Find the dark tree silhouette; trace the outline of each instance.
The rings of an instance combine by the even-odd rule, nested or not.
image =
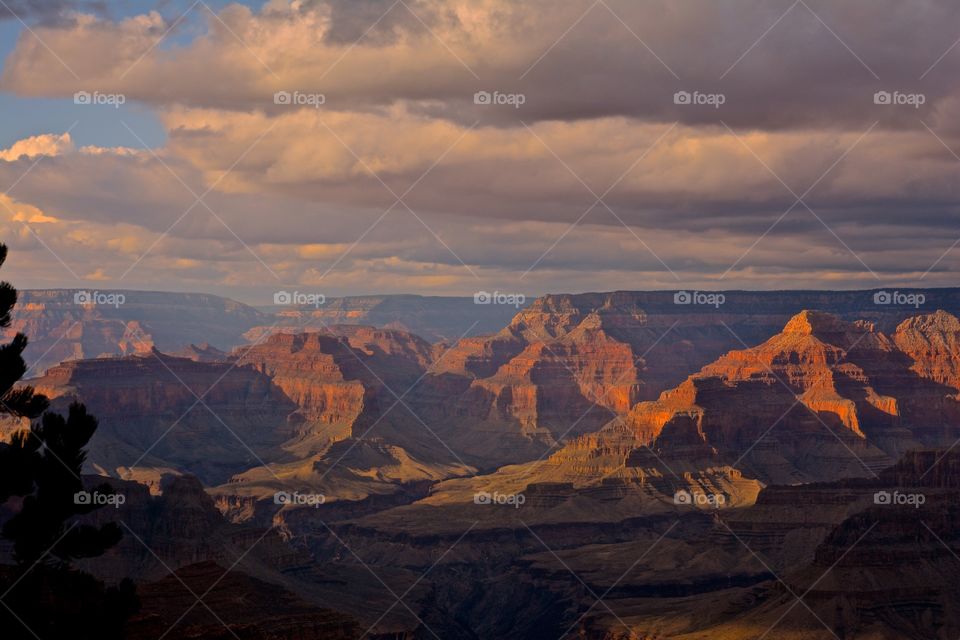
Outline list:
[[[82,523],[77,518],[103,506],[81,499],[85,487],[80,473],[86,456],[84,449],[97,428],[97,420],[78,402],[69,406],[67,418],[48,411],[48,400],[28,386],[14,387],[27,371],[22,355],[28,339],[19,332],[9,344],[0,346],[0,412],[9,420],[22,420],[27,428],[16,431],[8,443],[0,443],[0,505],[8,506],[13,513],[2,525],[2,536],[12,541],[16,566],[0,568],[0,638],[85,639],[121,638],[123,621],[137,608],[133,585],[127,580],[118,587],[107,588],[93,576],[70,568],[70,560],[99,556],[120,540],[122,533],[118,525],[111,523],[98,527]],[[3,281],[0,285],[0,327],[9,327],[17,293],[11,285]],[[93,493],[113,494],[111,486],[104,484],[92,489]],[[0,243],[0,267],[7,257],[7,248]]]
[[[26,472],[32,475],[33,488],[24,497],[20,511],[3,526],[3,536],[14,541],[15,557],[18,563],[30,565],[48,557],[64,563],[77,558],[98,556],[121,539],[122,533],[117,523],[109,523],[99,528],[82,524],[66,524],[71,518],[88,513],[103,506],[77,500],[85,489],[79,473],[86,456],[84,448],[97,427],[97,420],[88,414],[84,406],[74,402],[69,408],[68,419],[51,412],[44,413],[41,421],[32,425],[30,432],[20,432],[9,447],[12,457],[27,459]],[[114,493],[108,484],[94,488],[92,493],[107,495]],[[0,450],[0,466],[5,457]],[[35,443],[43,443],[38,450]]]

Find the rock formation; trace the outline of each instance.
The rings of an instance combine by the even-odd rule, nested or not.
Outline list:
[[[108,293],[123,295],[122,304],[83,303],[83,292],[92,295],[98,292],[61,289],[21,291],[11,326],[2,330],[5,339],[19,331],[29,336],[30,343],[24,355],[34,374],[63,361],[111,355],[147,353],[155,346],[165,352],[175,351],[191,343],[206,342],[226,350],[247,341],[241,335],[252,326],[266,322],[269,317],[249,306],[221,297],[203,294],[136,291],[112,291]]]
[[[669,451],[677,443],[700,442],[743,464],[743,469],[766,481],[783,482],[821,480],[850,475],[873,475],[910,447],[945,445],[960,429],[957,398],[958,379],[952,374],[956,356],[951,350],[959,336],[956,318],[943,312],[906,320],[889,338],[869,322],[846,322],[823,312],[803,311],[788,322],[782,332],[754,348],[731,351],[655,401],[638,403],[624,421],[641,440],[659,450]]]
[[[202,362],[169,356],[154,350],[146,354],[119,358],[70,361],[50,368],[44,376],[30,381],[41,392],[53,399],[55,408],[79,398],[99,420],[100,426],[91,441],[88,467],[106,475],[129,478],[147,478],[138,474],[152,469],[177,469],[195,474],[209,484],[216,484],[259,463],[257,457],[270,459],[277,454],[278,446],[295,435],[286,418],[297,406],[264,374],[251,367],[238,367],[226,362]]]

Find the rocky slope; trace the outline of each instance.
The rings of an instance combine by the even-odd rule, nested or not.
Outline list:
[[[472,298],[415,296],[411,295],[328,298],[320,308],[279,306],[258,309],[232,300],[209,294],[150,291],[48,289],[44,290],[21,290],[12,325],[2,331],[6,340],[19,330],[30,337],[30,345],[24,355],[33,373],[41,373],[48,367],[67,360],[142,353],[155,346],[166,353],[176,353],[192,344],[206,343],[217,349],[226,350],[262,339],[265,333],[277,331],[320,331],[337,324],[366,325],[415,333],[433,342],[443,340],[454,341],[463,336],[495,332],[504,326],[516,312],[515,307],[502,305],[475,305]]]
[[[237,367],[225,362],[203,362],[169,356],[154,350],[145,354],[120,358],[70,361],[50,368],[44,376],[29,381],[42,393],[53,399],[54,409],[62,409],[74,399],[83,401],[101,424],[91,441],[87,465],[90,470],[116,477],[154,480],[161,471],[174,470],[195,474],[208,484],[217,484],[263,460],[283,460],[280,445],[294,436],[294,428],[285,418],[298,408],[268,376],[250,367]]]
[[[225,560],[250,551],[205,602],[241,635],[309,638],[319,628],[332,637],[351,632],[350,615],[365,628],[375,622],[374,637],[485,637],[524,638],[573,636],[594,639],[619,638],[742,639],[764,635],[795,640],[814,638],[952,638],[959,630],[956,606],[960,562],[955,561],[960,473],[960,453],[924,449],[909,454],[877,478],[764,488],[755,505],[716,512],[671,505],[627,515],[596,508],[592,519],[541,521],[535,513],[545,507],[532,499],[521,506],[477,505],[477,511],[455,517],[455,526],[422,529],[400,528],[373,515],[355,520],[332,517],[327,524],[278,513],[274,532],[224,523],[198,484],[186,478],[172,479],[159,497],[125,483],[119,487],[129,499],[116,514],[109,509],[92,514],[99,522],[120,516],[143,542],[129,536],[104,558],[88,561],[87,568],[108,579],[131,574],[143,583],[144,611],[131,625],[131,633],[151,633],[170,625],[193,601],[143,545],[147,545],[199,593],[224,573]],[[175,633],[228,633],[203,609],[190,614]],[[921,505],[877,503],[876,493],[925,496]],[[384,620],[376,620],[409,586],[415,586],[404,600],[412,612],[396,606]],[[492,514],[498,509],[519,513],[509,525]],[[277,606],[262,610],[256,604],[269,600]],[[369,573],[382,577],[389,590]]]
[[[585,485],[622,482],[626,492],[658,501],[680,490],[722,493],[732,506],[751,500],[760,483],[789,483],[873,474],[913,446],[944,444],[957,432],[958,350],[959,320],[944,311],[904,319],[887,335],[869,321],[848,321],[824,312],[802,311],[755,348],[727,349],[743,333],[757,332],[768,316],[736,313],[653,315],[633,306],[639,294],[609,294],[582,306],[582,296],[546,297],[517,315],[508,327],[491,338],[468,338],[448,348],[438,348],[408,332],[351,325],[306,334],[278,334],[226,356],[209,347],[190,347],[184,359],[158,355],[66,364],[34,383],[54,396],[90,398],[91,406],[107,423],[90,461],[109,473],[129,472],[127,468],[147,449],[139,467],[195,473],[214,485],[232,480],[223,493],[266,499],[286,483],[351,500],[395,491],[398,485],[465,475],[473,467],[489,470],[516,462],[494,475],[439,487],[436,499],[457,502],[486,486],[518,492],[538,484]],[[684,381],[680,375],[705,355],[723,352]],[[653,400],[652,392],[677,377],[682,381]],[[131,415],[144,424],[133,428],[119,423]],[[182,439],[198,437],[200,446],[187,447]],[[208,388],[214,389],[202,404],[194,400]],[[338,466],[358,455],[355,467]],[[382,473],[369,460],[383,460]]]
[[[760,636],[790,638],[947,638],[959,634],[956,601],[960,457],[918,446],[950,446],[960,433],[956,418],[960,376],[960,320],[946,311],[917,315],[915,308],[870,311],[865,321],[854,306],[837,314],[801,310],[784,318],[763,295],[736,309],[671,311],[676,305],[629,294],[544,298],[494,336],[435,346],[402,330],[340,325],[321,333],[279,334],[226,355],[202,346],[189,348],[181,359],[160,354],[68,363],[35,382],[63,402],[73,395],[89,396],[111,442],[98,441],[95,454],[123,458],[137,432],[166,436],[151,450],[152,486],[131,485],[122,517],[183,579],[202,584],[252,546],[239,578],[226,581],[212,602],[229,610],[245,593],[278,600],[279,617],[251,606],[249,618],[237,611],[237,634],[294,637],[346,631],[347,620],[321,608],[342,611],[383,637],[534,637],[736,639]],[[149,584],[146,628],[151,634],[179,601],[162,565],[132,536],[90,568],[105,577],[133,576]],[[196,399],[177,379],[183,380],[252,447],[247,452]],[[923,505],[874,504],[876,493],[924,495]],[[323,503],[274,502],[276,491],[323,494]],[[183,633],[230,633],[195,616]],[[177,474],[197,468],[211,489],[190,478],[160,478],[172,466]],[[159,447],[185,425],[183,436],[168,452]],[[409,586],[410,596],[377,621]]]
[[[61,409],[74,399],[81,399],[101,421],[86,462],[91,471],[156,485],[161,475],[170,472],[195,474],[209,486],[223,485],[221,495],[233,496],[240,504],[226,500],[223,507],[234,513],[247,511],[250,499],[271,502],[277,490],[300,490],[323,494],[327,500],[358,500],[395,492],[404,485],[471,473],[473,469],[461,463],[397,397],[426,372],[433,354],[431,345],[407,332],[353,326],[332,328],[328,333],[274,334],[260,344],[223,354],[210,347],[192,347],[178,358],[155,351],[135,356],[72,361],[50,368],[45,375],[29,382],[54,400],[54,407]],[[2,430],[7,434],[19,425],[6,421]]]
[[[417,620],[406,608],[394,608],[384,615],[396,599],[380,580],[399,594],[409,590],[406,601],[416,607],[425,594],[413,572],[398,568],[381,568],[376,575],[336,553],[314,558],[282,525],[237,525],[225,520],[197,478],[166,475],[155,493],[139,483],[113,479],[107,482],[125,499],[117,508],[105,507],[82,517],[86,521],[102,525],[108,522],[120,523],[125,536],[102,556],[77,561],[82,569],[111,584],[128,577],[136,582],[142,610],[130,621],[125,637],[144,638],[170,637],[183,638],[280,638],[292,640],[356,638],[376,621],[378,630],[401,632],[417,628]],[[105,480],[100,476],[84,476],[85,485],[91,492]],[[12,504],[0,505],[0,525],[12,514]],[[0,542],[0,562],[10,563],[9,546]],[[190,609],[197,598],[202,595],[204,603]]]
[[[277,640],[353,640],[362,634],[359,621],[345,614],[311,605],[283,588],[231,570],[208,561],[185,566],[168,577],[140,586],[138,593],[142,609],[128,624],[125,637],[132,639],[153,639],[161,636],[172,639],[213,638],[227,639],[235,637]],[[203,595],[203,604],[196,606],[194,594]]]
[[[874,478],[851,478],[829,483],[769,487],[761,491],[754,505],[716,511],[669,505],[635,504],[632,516],[619,511],[615,499],[593,505],[592,517],[567,510],[560,518],[544,520],[539,513],[557,507],[543,503],[533,491],[520,506],[488,504],[461,511],[447,509],[435,515],[403,508],[334,524],[338,537],[372,566],[390,565],[401,557],[406,565],[427,568],[433,594],[422,613],[439,621],[441,631],[466,637],[534,638],[538,633],[594,639],[663,638],[740,640],[764,636],[794,640],[830,638],[954,638],[960,630],[957,603],[959,573],[956,502],[960,496],[960,453],[942,450],[915,450]],[[316,552],[330,551],[337,542],[319,531],[311,538]],[[532,628],[513,602],[551,621]],[[591,490],[584,488],[563,500],[584,500]],[[309,532],[307,520],[295,523]]]
[[[333,341],[317,346],[331,362],[311,361],[302,349],[291,364],[278,363],[270,350],[287,351],[255,331],[257,343],[250,355],[259,355],[261,370],[276,376],[285,392],[302,408],[292,419],[304,438],[319,432],[320,440],[332,441],[361,433],[376,424],[377,434],[425,459],[438,454],[484,468],[536,458],[575,437],[595,431],[615,417],[623,416],[639,401],[656,399],[661,392],[681,384],[687,376],[728,352],[761,342],[781,329],[797,305],[810,303],[838,312],[841,318],[859,315],[873,320],[880,331],[916,314],[917,308],[874,304],[872,292],[725,292],[722,305],[706,306],[693,296],[690,304],[675,304],[673,292],[617,292],[605,294],[555,295],[542,297],[515,315],[506,327],[494,335],[431,345],[403,330],[329,326],[327,320],[359,321],[374,318],[389,325],[387,307],[398,313],[409,304],[431,315],[453,302],[445,299],[359,299],[318,309],[334,314],[320,319],[324,335],[341,337],[351,348],[345,351]],[[146,331],[144,322],[97,331],[106,343],[61,353],[71,342],[55,344],[49,326],[21,326],[51,342],[50,358],[104,352],[148,351],[151,345],[171,342],[165,330]],[[215,346],[179,346],[201,340],[181,340],[176,353],[200,362],[225,359]],[[946,289],[925,291],[925,306],[960,307],[960,291]],[[235,322],[219,322],[218,335],[256,319],[254,311],[239,305]],[[919,362],[940,357],[921,349],[951,349],[945,342],[899,351]],[[118,309],[98,305],[89,313],[127,316],[139,303],[131,297]],[[153,323],[160,327],[178,314],[189,316],[180,306],[170,305]],[[57,318],[59,323],[71,322],[77,307],[70,302]],[[946,370],[928,372],[930,394],[936,395],[937,375],[952,375]],[[474,305],[477,319],[505,305]],[[162,294],[144,294],[155,308],[164,307]],[[299,321],[273,329],[302,334]],[[825,403],[819,411],[846,410]],[[86,320],[63,328],[78,331]],[[302,310],[290,308],[281,313],[299,315]],[[898,454],[891,443],[884,451]],[[52,314],[48,305],[39,317]],[[891,431],[890,443],[901,440]]]
[[[323,331],[296,334],[276,333],[253,347],[236,349],[231,361],[241,366],[251,367],[269,377],[299,407],[289,420],[297,425],[296,434],[301,441],[297,448],[305,453],[318,453],[334,442],[350,437],[368,436],[409,448],[416,453],[445,459],[454,457],[432,437],[422,423],[423,409],[411,407],[412,399],[403,400],[411,387],[429,377],[433,354],[431,345],[419,337],[404,331],[358,326],[334,326]]]
[[[495,304],[475,304],[473,298],[467,297],[400,295],[329,297],[320,307],[310,305],[276,306],[265,308],[269,312],[275,314],[276,327],[266,324],[251,328],[248,337],[253,340],[268,330],[320,331],[334,325],[367,325],[413,333],[433,342],[442,341],[453,342],[465,336],[483,335],[495,332],[503,327],[517,311],[515,306]]]
[[[30,343],[24,357],[34,374],[65,360],[148,352],[154,346],[168,353],[189,344],[206,342],[225,350],[247,341],[241,335],[252,326],[267,322],[268,316],[251,307],[225,298],[204,294],[139,291],[85,291],[66,289],[20,291],[11,326],[2,330],[5,340],[18,331],[28,335]],[[123,297],[110,298],[117,304],[93,296],[99,294]],[[87,294],[92,302],[85,303],[74,296]]]
[[[648,512],[670,502],[678,491],[722,498],[723,509],[751,503],[762,485],[820,481],[848,477],[872,477],[909,449],[920,446],[949,446],[960,434],[960,420],[954,419],[960,380],[954,375],[960,322],[943,311],[902,321],[889,337],[867,321],[848,322],[826,313],[803,311],[788,321],[780,332],[754,348],[730,351],[654,401],[643,401],[596,432],[577,437],[540,461],[502,467],[492,474],[441,482],[424,501],[376,516],[381,522],[406,523],[405,527],[443,527],[448,514],[471,514],[473,497],[480,494],[522,495],[550,510],[527,511],[526,522],[596,518],[601,502],[605,514],[616,516],[620,509]],[[497,512],[490,524],[509,511]]]
[[[846,322],[828,314],[805,311],[792,318],[778,334],[754,348],[731,351],[653,401],[640,402],[624,417],[597,434],[577,439],[551,458],[553,466],[568,466],[572,474],[582,474],[588,460],[604,460],[605,453],[616,452],[625,465],[656,452],[666,462],[677,457],[713,459],[737,466],[747,475],[769,482],[792,482],[867,475],[890,464],[908,447],[951,443],[960,424],[956,417],[958,379],[951,373],[956,356],[950,349],[959,335],[956,317],[941,312],[904,321],[889,338],[867,322]]]
[[[737,538],[733,544],[751,548],[757,565],[762,558],[779,576],[754,590],[751,605],[718,613],[705,625],[702,618],[674,637],[687,639],[740,638],[754,633],[793,639],[814,638],[940,639],[956,637],[960,631],[960,611],[956,606],[960,573],[957,500],[960,496],[960,456],[955,451],[919,450],[910,452],[878,477],[796,487],[772,487],[762,492],[756,506],[742,513],[724,514],[727,525],[718,527],[718,534]]]
[[[659,449],[670,450],[674,443],[699,442],[743,463],[743,467],[765,481],[783,482],[821,480],[850,475],[872,475],[914,446],[949,446],[960,430],[958,395],[960,379],[953,373],[960,327],[957,318],[942,311],[906,320],[888,337],[869,322],[846,322],[828,313],[805,311],[792,318],[780,333],[754,348],[731,351],[655,401],[637,404],[624,421],[639,438]]]
[[[490,457],[500,456],[501,462],[518,461],[524,456],[537,457],[556,444],[597,429],[612,418],[628,412],[638,400],[655,400],[660,393],[682,383],[689,375],[731,351],[760,343],[777,333],[805,306],[832,311],[842,320],[868,320],[880,331],[893,331],[899,323],[920,313],[916,307],[874,303],[874,292],[733,292],[724,292],[722,305],[676,304],[673,292],[618,292],[602,294],[550,295],[535,300],[496,335],[460,340],[438,358],[433,370],[456,380],[471,379],[469,389],[457,398],[451,417],[476,436],[464,449],[483,452]],[[926,290],[924,305],[960,312],[960,289]],[[510,441],[499,452],[491,448],[491,441]],[[438,432],[445,438],[457,439],[457,429]],[[510,459],[505,449],[521,454]]]

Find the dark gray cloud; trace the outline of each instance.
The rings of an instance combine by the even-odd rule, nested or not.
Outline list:
[[[433,12],[420,0],[409,0],[407,7],[393,0],[323,0],[305,5],[303,10],[325,10],[329,13],[330,27],[324,36],[324,42],[334,45],[350,45],[356,43],[363,46],[381,46],[392,44],[405,33],[421,33],[426,27],[418,21],[417,17],[429,24],[434,21]]]
[[[609,116],[698,125],[726,122],[733,127],[772,130],[809,127],[860,128],[878,120],[884,128],[908,128],[930,118],[955,97],[960,66],[960,47],[951,49],[959,36],[960,4],[946,0],[849,0],[845,2],[744,0],[719,3],[712,0],[656,1],[612,0],[603,3],[551,1],[471,3],[460,0],[422,0],[393,5],[392,0],[324,0],[285,13],[274,8],[259,14],[227,9],[222,14],[232,33],[211,22],[211,31],[183,47],[159,48],[121,77],[155,39],[156,25],[141,24],[143,46],[137,45],[137,25],[105,22],[94,33],[64,27],[43,32],[53,50],[76,51],[86,84],[124,92],[128,97],[158,105],[181,104],[240,110],[273,109],[271,86],[325,93],[329,108],[351,110],[387,106],[399,100],[416,101],[423,113],[462,122],[517,126],[521,121],[578,120]],[[3,83],[8,90],[43,95],[72,93],[80,85],[43,50],[23,40],[20,53],[5,65]],[[475,91],[525,94],[523,107],[474,105]],[[674,104],[675,92],[724,95],[721,107]],[[877,91],[924,96],[919,107],[873,104]],[[51,0],[33,10],[48,15],[64,4]],[[38,64],[50,73],[38,77]]]
[[[450,0],[409,2],[391,7],[391,0],[326,0],[286,14],[275,10],[257,15],[228,10],[223,14],[233,33],[216,27],[184,48],[159,49],[120,77],[155,39],[155,27],[143,22],[143,46],[136,46],[136,25],[104,22],[95,34],[66,27],[44,31],[43,37],[55,51],[76,48],[85,83],[121,91],[130,97],[154,104],[184,104],[243,110],[270,107],[272,91],[264,91],[265,83],[325,93],[331,108],[362,109],[403,100],[419,101],[424,112],[460,121],[514,126],[523,121],[588,119],[605,116],[625,116],[642,120],[702,124],[728,122],[731,126],[770,129],[816,126],[856,128],[880,119],[882,127],[908,127],[928,118],[955,93],[960,64],[960,49],[949,50],[959,35],[960,5],[946,0],[852,0],[843,3],[691,0],[687,2],[614,0],[595,5],[577,22],[591,3],[515,2],[472,4]],[[78,83],[43,50],[24,40],[21,53],[5,65],[3,86],[26,94],[72,93]],[[473,94],[478,90],[525,94],[522,108],[474,105]],[[876,91],[924,94],[919,109],[873,104]],[[676,91],[724,94],[721,107],[674,104]],[[52,0],[21,5],[33,15],[51,15],[68,4]],[[233,34],[240,35],[264,65],[257,64]],[[470,22],[471,10],[481,13],[482,27]],[[38,65],[50,67],[48,75],[37,77]],[[97,46],[80,46],[93,36]]]
[[[29,23],[33,22],[45,25],[54,25],[63,19],[63,14],[68,11],[80,11],[102,13],[106,12],[106,2],[94,0],[5,0],[0,6],[0,20],[21,20]]]

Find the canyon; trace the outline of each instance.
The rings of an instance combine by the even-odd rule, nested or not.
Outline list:
[[[501,638],[744,638],[761,636],[791,638],[947,638],[960,633],[954,593],[960,562],[955,560],[960,459],[952,446],[960,436],[960,289],[926,290],[924,308],[875,302],[875,292],[725,292],[721,306],[676,302],[674,292],[628,292],[543,296],[486,335],[422,336],[391,319],[378,326],[348,320],[344,306],[305,331],[290,325],[266,332],[259,316],[226,343],[198,333],[102,358],[69,357],[24,382],[52,398],[55,410],[79,399],[101,420],[85,465],[91,484],[107,478],[127,499],[120,509],[102,509],[87,516],[98,523],[120,518],[134,534],[83,567],[106,581],[134,578],[143,593],[143,614],[131,622],[130,637],[147,637],[178,620],[170,611],[190,606],[180,581],[204,590],[222,576],[208,604],[231,618],[231,631],[252,637]],[[231,633],[200,607],[176,625],[181,638]],[[235,599],[251,593],[277,601],[276,609],[233,610]],[[923,505],[897,503],[903,495],[923,495]],[[6,437],[23,423],[4,420],[0,430]]]
[[[507,322],[517,309],[500,305],[474,305],[472,298],[430,297],[411,295],[344,297],[328,297],[322,306],[300,305],[275,305],[267,298],[257,307],[210,294],[122,290],[36,289],[19,291],[19,300],[9,327],[0,328],[0,332],[7,341],[19,331],[32,338],[24,357],[33,373],[43,373],[47,367],[69,360],[144,353],[155,347],[167,353],[179,352],[195,344],[203,344],[227,351],[277,331],[321,330],[332,324],[364,324],[413,332],[435,342],[495,331]]]

